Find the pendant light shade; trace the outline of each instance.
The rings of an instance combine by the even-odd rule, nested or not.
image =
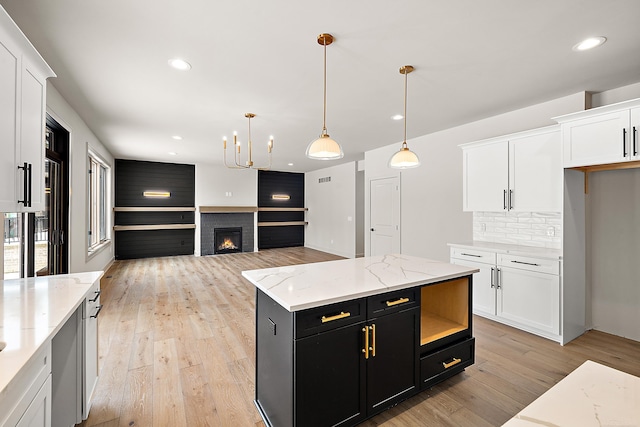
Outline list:
[[[324,92],[323,105],[323,125],[322,132],[319,137],[310,143],[306,151],[306,155],[308,158],[321,160],[331,160],[343,158],[344,154],[340,145],[328,135],[326,127],[326,46],[330,45],[333,41],[333,35],[323,33],[318,36],[317,40],[319,44],[323,45],[324,49]]]
[[[412,65],[407,65],[400,68],[400,73],[405,75],[404,96],[404,139],[400,150],[393,155],[389,161],[388,166],[395,169],[406,169],[418,167],[420,163],[418,156],[408,148],[406,140],[407,104],[407,75],[415,69]]]

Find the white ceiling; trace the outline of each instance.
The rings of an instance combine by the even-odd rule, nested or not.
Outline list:
[[[402,111],[404,78],[397,70],[407,63],[416,68],[409,76],[408,115],[408,139],[584,90],[598,92],[640,81],[640,0],[333,0],[317,1],[283,0],[258,1],[242,0],[0,0],[2,4],[58,75],[52,83],[115,157],[183,163],[222,163],[222,136],[237,130],[242,141],[246,141],[247,123],[243,113],[253,112],[252,131],[255,163],[264,163],[267,137],[275,136],[273,157],[275,170],[308,171],[362,158],[365,150],[402,142],[403,122],[389,119]],[[315,41],[318,33],[332,33],[336,41],[327,48],[327,126],[329,134],[343,146],[346,156],[340,161],[327,162],[305,159],[305,146],[319,135],[322,127],[323,48]],[[591,51],[575,52],[570,48],[584,37],[606,35],[608,43]],[[188,73],[174,70],[166,63],[173,57],[182,57],[194,66]],[[171,139],[176,134],[184,138],[181,142]]]

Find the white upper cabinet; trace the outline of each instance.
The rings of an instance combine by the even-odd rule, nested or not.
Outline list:
[[[638,138],[638,134],[640,127],[640,100],[632,100],[554,118],[562,125],[563,164],[564,168],[613,164],[640,160],[640,142]]]
[[[562,172],[560,134],[558,126],[553,126],[461,145],[463,152],[463,210],[468,211],[487,211],[491,212],[508,211],[543,212],[560,212],[562,204]]]
[[[56,76],[5,11],[0,6],[0,94],[0,149],[2,153],[0,160],[0,212],[33,211],[43,210],[45,206],[45,152],[44,143],[46,96],[46,79]]]

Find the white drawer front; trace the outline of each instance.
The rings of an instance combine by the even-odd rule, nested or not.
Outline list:
[[[451,258],[472,261],[481,263],[492,264],[496,264],[496,253],[494,252],[471,249],[452,247],[450,253]]]
[[[560,271],[559,260],[554,260],[546,259],[505,254],[498,254],[498,265],[501,267],[510,267],[524,270],[550,274],[559,275]]]

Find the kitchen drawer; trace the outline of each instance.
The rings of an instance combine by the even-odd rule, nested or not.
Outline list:
[[[463,248],[451,247],[450,254],[451,258],[460,259],[483,263],[490,264],[496,264],[496,254],[495,252],[472,249],[467,249]]]
[[[557,275],[560,275],[560,264],[559,260],[555,260],[549,259],[520,256],[505,254],[498,254],[498,265],[501,267],[510,267],[524,270]]]
[[[475,352],[475,338],[471,338],[437,352],[427,355],[421,358],[421,389],[427,388],[460,372],[466,367],[474,364]]]
[[[315,308],[295,312],[295,338],[300,338],[363,321],[366,319],[366,298],[359,298],[361,299],[351,300]]]
[[[368,317],[370,318],[393,313],[409,308],[413,308],[419,305],[418,288],[409,288],[398,291],[395,291],[369,297],[367,301],[367,309]]]

